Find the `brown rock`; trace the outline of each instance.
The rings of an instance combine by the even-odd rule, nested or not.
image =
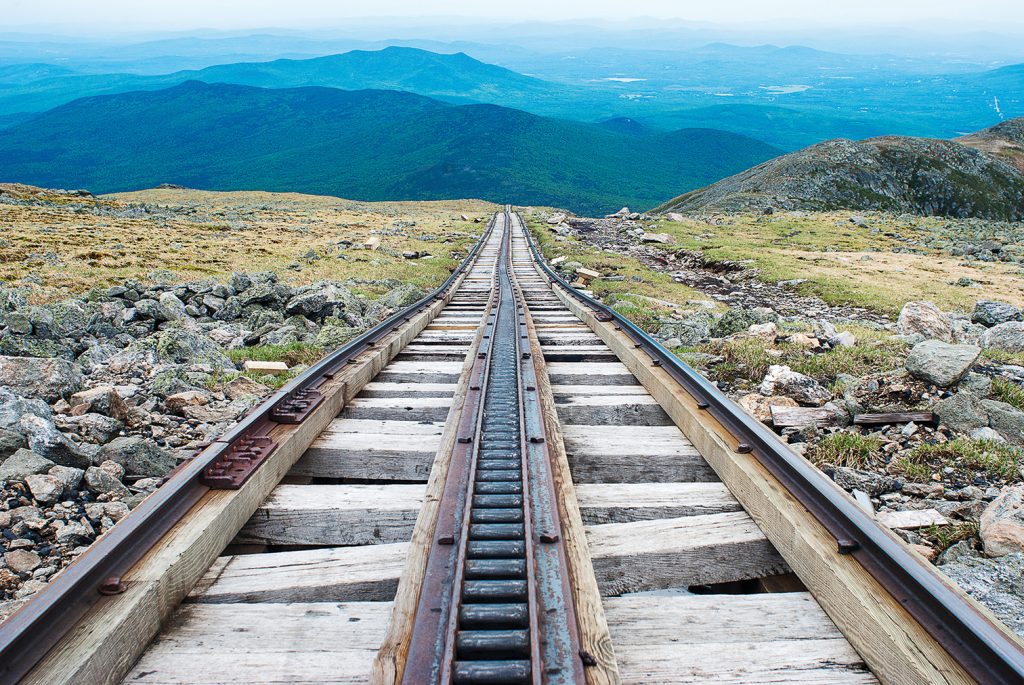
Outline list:
[[[229,399],[236,400],[244,397],[261,396],[269,392],[270,388],[264,385],[244,376],[240,376],[227,383],[224,387],[224,392]]]
[[[796,401],[789,397],[777,396],[771,396],[767,397],[757,393],[752,393],[742,397],[737,401],[743,409],[760,421],[767,422],[771,420],[771,406],[790,407],[798,407],[799,405]]]
[[[76,393],[70,397],[71,415],[79,416],[91,412],[99,413],[121,421],[125,422],[129,415],[129,410],[124,401],[112,386],[101,386]]]
[[[23,549],[18,549],[9,552],[4,555],[4,560],[12,572],[19,574],[28,573],[38,568],[41,564],[41,559],[36,553]]]
[[[902,335],[921,334],[927,339],[936,339],[945,342],[952,342],[953,338],[952,326],[948,318],[936,305],[930,302],[923,301],[919,302],[907,302],[901,311],[897,323],[897,330]]]
[[[186,407],[204,405],[208,403],[210,398],[209,394],[203,391],[193,390],[178,393],[168,396],[165,401],[165,405],[168,410],[179,413]]]
[[[1024,484],[1006,488],[1000,496],[986,507],[980,519],[980,536],[984,545],[986,555],[990,557],[999,557],[1018,552],[1024,552]]]

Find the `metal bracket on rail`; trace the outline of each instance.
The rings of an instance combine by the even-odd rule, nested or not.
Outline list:
[[[277,403],[271,410],[269,418],[273,421],[284,424],[298,424],[303,422],[325,399],[322,393],[314,388],[306,388],[294,391]]]

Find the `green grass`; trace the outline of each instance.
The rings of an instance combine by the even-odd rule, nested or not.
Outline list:
[[[965,522],[947,525],[933,525],[921,531],[922,535],[934,544],[938,553],[942,553],[954,544],[963,540],[968,540],[977,537],[979,532],[979,524],[972,522]]]
[[[1014,353],[1003,350],[992,348],[987,348],[982,350],[982,357],[1006,364],[1024,366],[1024,353]]]
[[[308,365],[314,363],[324,356],[325,350],[317,346],[299,342],[282,345],[264,345],[228,350],[227,354],[232,361],[239,363],[249,360],[256,361],[281,361],[287,363],[289,367],[301,364]]]
[[[979,475],[991,481],[1010,480],[1017,476],[1022,456],[1021,450],[996,441],[982,440],[978,441],[965,438],[959,438],[945,443],[919,445],[907,454],[893,461],[893,470],[913,482],[927,482],[933,473],[940,473],[947,467],[951,467],[960,472]]]
[[[1024,387],[1002,378],[993,378],[992,385],[992,398],[1004,402],[1024,411]]]
[[[861,469],[867,466],[873,453],[880,447],[881,442],[876,438],[846,431],[842,431],[825,436],[817,443],[812,446],[807,455],[808,459],[820,468],[827,465],[840,466]]]

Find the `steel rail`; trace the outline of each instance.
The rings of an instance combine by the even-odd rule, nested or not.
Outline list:
[[[527,238],[534,259],[549,279],[591,310],[599,322],[612,322],[692,397],[700,408],[713,416],[739,441],[738,452],[750,454],[774,476],[836,540],[838,553],[852,555],[967,673],[979,683],[1017,685],[1024,682],[1024,649],[1012,636],[965,600],[926,561],[912,554],[805,459],[792,452],[774,433],[741,409],[720,390],[640,328],[614,310],[572,287],[547,264],[521,217],[515,214]]]
[[[251,449],[238,447],[262,440],[270,446],[260,454],[265,459],[275,447],[266,435],[277,425],[300,423],[320,400],[317,389],[365,351],[390,335],[438,300],[443,300],[461,276],[468,271],[493,230],[495,221],[493,217],[477,243],[444,283],[434,291],[375,326],[319,361],[255,407],[247,416],[198,454],[170,473],[164,483],[63,571],[49,584],[0,626],[0,684],[16,683],[29,673],[88,610],[105,596],[119,594],[127,589],[121,577],[213,487],[239,487],[239,480],[211,478],[210,469],[239,452],[246,456]],[[247,468],[245,478],[251,475],[263,461],[256,461]]]

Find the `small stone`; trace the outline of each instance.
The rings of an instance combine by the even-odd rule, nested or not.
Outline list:
[[[235,400],[250,397],[257,397],[262,396],[270,391],[270,388],[244,376],[240,376],[225,384],[224,389],[224,393],[230,399]]]
[[[167,409],[173,412],[178,413],[187,406],[204,405],[210,401],[210,394],[206,392],[197,390],[174,393],[165,399],[165,405]]]
[[[21,418],[21,429],[27,434],[29,445],[32,451],[45,457],[58,464],[80,468],[86,468],[92,461],[82,448],[58,430],[50,420],[31,415],[26,415]]]
[[[1024,412],[1007,403],[993,400],[982,400],[981,404],[987,413],[990,425],[994,430],[1008,442],[1013,445],[1024,446]]]
[[[64,484],[57,478],[48,474],[29,475],[25,481],[34,499],[38,502],[44,504],[48,504],[59,501],[64,491]]]
[[[756,393],[752,393],[743,396],[736,401],[742,408],[761,422],[766,423],[771,421],[771,407],[775,406],[782,407],[797,407],[800,405],[790,397],[778,396],[766,397]]]
[[[831,399],[831,393],[816,381],[808,376],[792,371],[788,366],[772,365],[761,384],[760,393],[767,396],[780,395],[790,397],[802,404],[820,406]]]
[[[856,343],[856,339],[854,335],[847,331],[843,331],[828,340],[833,347],[843,347],[850,348],[854,347]]]
[[[119,437],[103,447],[100,453],[100,460],[111,460],[123,466],[128,474],[136,476],[149,476],[162,477],[175,467],[176,461],[173,457],[156,445],[140,437]]]
[[[48,470],[48,474],[59,480],[62,484],[65,492],[71,493],[78,489],[84,476],[84,470],[77,468],[57,465]]]
[[[105,471],[113,477],[119,480],[123,479],[125,473],[125,469],[122,465],[110,460],[104,460],[99,466],[99,468]]]
[[[803,333],[795,333],[787,338],[787,342],[809,349],[816,349],[820,347],[820,343],[817,338]]]
[[[111,386],[102,386],[79,392],[71,396],[70,403],[73,407],[86,406],[85,410],[77,413],[95,412],[124,422],[128,420],[129,412],[127,405],[115,389]]]
[[[56,542],[67,545],[86,545],[92,542],[96,534],[94,529],[89,525],[80,521],[71,521],[58,529],[56,535]]]
[[[918,529],[938,525],[946,525],[950,522],[934,508],[930,509],[880,512],[876,516],[876,520],[892,529]]]
[[[4,560],[11,571],[18,574],[30,573],[41,565],[41,559],[36,553],[23,549],[19,549],[4,554]]]
[[[131,494],[126,486],[108,472],[98,467],[91,467],[86,470],[84,478],[86,486],[92,491],[100,494],[109,493],[116,497],[123,497]]]
[[[934,406],[933,411],[939,417],[941,424],[956,432],[963,433],[968,433],[973,430],[988,426],[988,418],[986,410],[979,399],[971,393],[961,390],[950,397],[941,401]]]
[[[676,242],[674,237],[670,234],[664,233],[645,233],[640,240],[644,243],[673,244]]]
[[[287,372],[289,367],[285,362],[246,360],[243,365],[243,370],[257,373],[263,375],[280,375]]]
[[[774,341],[778,333],[778,327],[773,321],[760,324],[754,324],[748,327],[747,332],[750,336],[755,337],[762,338],[767,340]]]
[[[972,439],[978,441],[989,441],[1001,443],[1005,443],[1007,441],[995,430],[988,426],[971,430],[968,436]]]
[[[882,495],[900,490],[903,485],[900,481],[891,477],[869,471],[837,466],[826,466],[824,471],[838,486],[848,491],[861,490],[873,497],[878,497]]]

